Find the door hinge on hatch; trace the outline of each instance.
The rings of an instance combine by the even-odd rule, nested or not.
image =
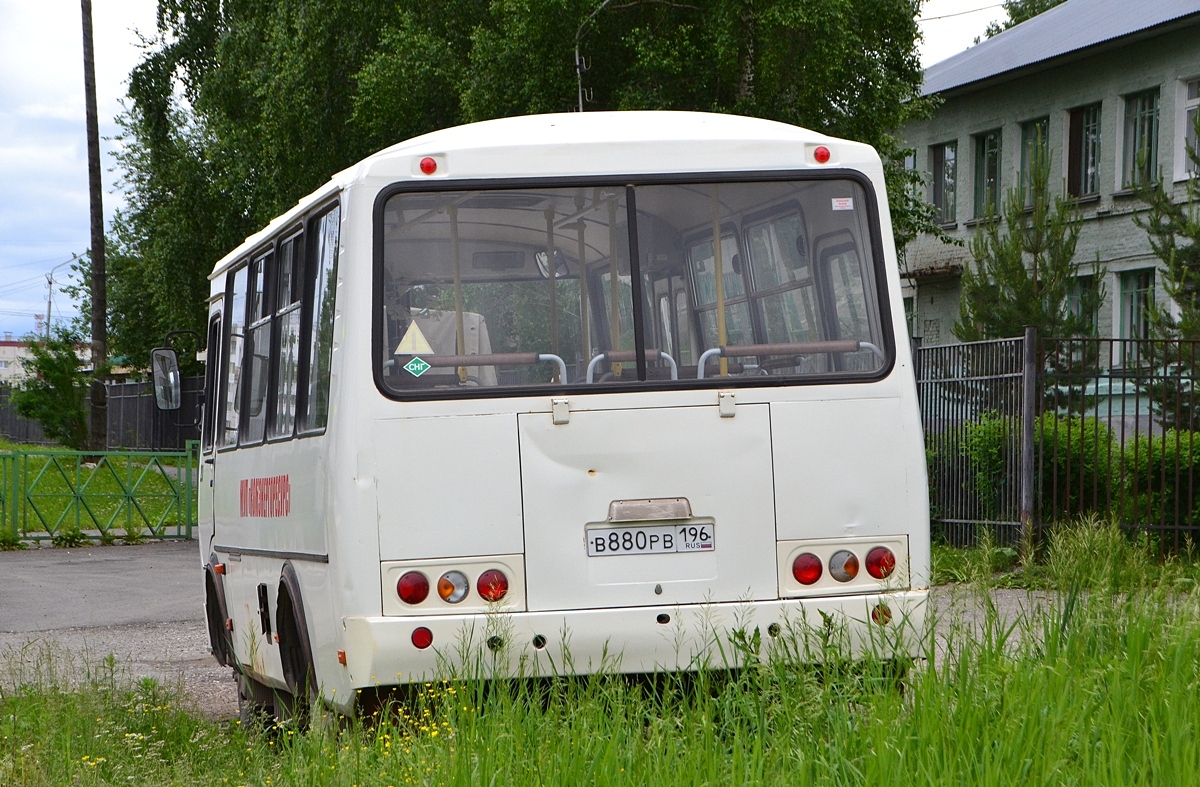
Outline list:
[[[552,399],[552,423],[556,425],[568,424],[570,419],[569,403],[567,399]]]
[[[735,405],[735,398],[733,392],[727,391],[718,393],[719,416],[723,418],[730,418],[736,416]]]

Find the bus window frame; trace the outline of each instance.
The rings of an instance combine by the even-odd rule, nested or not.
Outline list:
[[[316,279],[319,274],[319,263],[317,256],[320,250],[319,226],[325,216],[335,208],[339,210],[336,266],[339,270],[343,263],[340,257],[340,248],[343,242],[341,235],[341,226],[345,221],[346,211],[339,191],[304,214],[302,223],[304,239],[303,250],[304,258],[301,268],[304,277],[301,310],[301,344],[298,362],[296,413],[292,439],[300,439],[323,435],[328,429],[328,412],[325,425],[315,428],[302,428],[302,414],[307,412],[309,393],[309,384],[312,368],[311,360],[313,317],[316,307]],[[333,310],[337,314],[336,292],[338,280],[335,276]]]
[[[222,302],[222,314],[231,317],[223,320],[221,345],[222,349],[220,377],[218,382],[219,400],[218,427],[214,432],[214,447],[217,454],[235,450],[239,447],[239,439],[234,440],[228,444],[224,443],[224,436],[228,429],[226,418],[227,413],[229,377],[228,370],[229,357],[232,340],[232,321],[234,294],[233,290],[237,275],[242,269],[247,268],[254,254],[243,257],[229,267],[225,274],[225,284]],[[238,439],[241,434],[241,413],[239,408],[239,420],[237,429]],[[243,332],[247,331],[244,321],[247,308],[243,303]],[[243,357],[245,348],[245,338],[243,334]],[[247,290],[250,275],[247,271]],[[239,400],[245,395],[240,392]],[[242,407],[241,401],[237,404]]]
[[[252,440],[247,438],[251,416],[249,408],[256,379],[252,374],[241,392],[241,416],[239,420],[238,447],[248,447],[260,446],[265,442],[267,431],[268,406],[272,353],[272,339],[274,326],[273,293],[278,247],[278,237],[274,237],[248,257],[249,263],[248,283],[244,329],[247,335],[243,352],[243,363],[248,359],[253,362],[254,343],[252,338],[256,330],[266,327],[267,354],[263,371],[267,379],[263,384],[263,398],[260,405],[263,420],[261,436]],[[252,294],[255,281],[254,267],[262,263],[262,298],[261,310],[264,314],[251,323],[250,318],[254,310]],[[243,367],[242,378],[246,380],[246,371]]]
[[[876,383],[888,377],[896,366],[896,339],[892,321],[878,195],[870,178],[861,170],[835,168],[819,170],[795,169],[601,175],[519,178],[474,178],[454,180],[400,180],[383,187],[376,193],[372,210],[371,293],[371,343],[369,359],[373,379],[380,394],[391,401],[441,401],[463,399],[487,399],[573,395],[742,388],[782,387]],[[749,182],[798,181],[839,181],[851,181],[863,190],[868,238],[884,363],[872,373],[837,371],[808,376],[718,377],[676,382],[646,379],[644,356],[639,359],[639,380],[615,385],[573,383],[550,388],[543,386],[511,386],[397,390],[387,387],[382,364],[374,360],[383,357],[383,325],[376,317],[383,309],[384,213],[388,200],[397,194],[463,191],[497,191],[543,188],[614,187],[632,189],[648,186]],[[636,223],[628,232],[632,281],[638,282],[644,272],[637,251]],[[635,334],[645,348],[642,304],[637,303],[643,287],[634,287]],[[635,200],[627,198],[627,213],[632,216],[636,213]]]
[[[292,427],[289,433],[271,436],[277,418],[278,376],[281,351],[281,317],[294,311],[300,311],[300,335],[302,340],[305,328],[303,318],[307,283],[304,278],[307,271],[306,222],[302,220],[291,224],[275,238],[273,277],[271,284],[274,299],[272,303],[270,349],[267,398],[263,406],[268,407],[264,431],[265,443],[278,443],[296,438],[298,413],[294,413]],[[295,276],[300,276],[298,306],[293,306],[296,302],[282,303],[278,288],[280,277],[280,251],[288,240],[293,241],[293,261],[299,256],[299,261],[294,263],[292,290],[296,289]],[[299,352],[301,348],[297,348],[297,359],[296,380],[298,386],[301,373]],[[299,389],[295,394],[298,403]]]
[[[322,435],[329,425],[316,429],[300,430],[300,407],[306,403],[309,374],[308,363],[313,295],[315,291],[315,280],[311,280],[310,271],[316,272],[309,254],[316,254],[316,246],[308,241],[314,225],[336,206],[341,207],[340,193],[321,203],[247,254],[242,256],[226,270],[220,310],[214,314],[221,318],[220,357],[221,368],[214,389],[217,395],[211,452],[224,452]],[[253,442],[243,442],[244,427],[240,416],[238,428],[238,438],[233,444],[221,445],[218,438],[225,430],[228,384],[228,355],[232,337],[230,320],[223,317],[232,312],[233,286],[237,273],[268,254],[273,260],[265,287],[265,295],[271,308],[270,347],[268,361],[268,390],[263,406],[268,408],[263,439]],[[297,411],[291,434],[270,438],[270,428],[275,406],[276,365],[278,350],[278,304],[272,301],[276,294],[272,289],[277,285],[276,260],[281,243],[290,239],[299,239],[301,290],[301,345],[297,360]],[[249,342],[251,300],[249,290],[250,276],[247,270],[247,291],[243,314],[244,325],[243,361]],[[239,394],[241,415],[245,414],[249,394],[247,385]]]
[[[201,434],[201,452],[206,455],[213,454],[217,447],[218,415],[223,414],[221,404],[217,393],[220,388],[220,378],[224,369],[223,359],[220,349],[223,345],[224,320],[223,322],[224,296],[221,297],[221,307],[210,313],[207,332],[206,349],[208,356],[205,366],[205,378],[204,387],[205,405],[202,411]]]

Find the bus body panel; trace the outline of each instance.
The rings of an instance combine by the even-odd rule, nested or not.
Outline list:
[[[904,439],[897,439],[897,428],[901,422],[899,399],[828,400],[812,402],[772,402],[771,408],[776,500],[779,511],[778,537],[782,540],[823,538],[832,536],[887,535],[907,531],[907,507],[902,504],[911,489],[906,467],[912,456]]]
[[[771,472],[770,415],[765,405],[739,405],[733,417],[721,417],[716,406],[572,412],[569,423],[554,424],[551,417],[540,413],[520,415],[522,485],[524,502],[529,606],[532,611],[776,598],[778,590],[774,567],[775,518]],[[705,522],[712,528],[712,550],[653,554],[612,554],[610,547],[596,556],[589,553],[589,534],[604,532],[638,537],[638,532],[658,534],[663,526],[687,529]],[[685,498],[692,516],[685,520],[607,521],[614,501]],[[669,532],[673,544],[683,541],[678,532]]]
[[[511,413],[467,416],[378,420],[373,430],[376,465],[380,560],[387,560],[511,554],[523,552],[520,472],[516,416]]]

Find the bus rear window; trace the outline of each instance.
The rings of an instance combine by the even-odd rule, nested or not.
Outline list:
[[[383,251],[377,289],[377,375],[388,392],[401,396],[436,396],[498,388],[539,390],[579,387],[594,390],[649,383],[685,386],[762,383],[767,376],[812,383],[830,375],[871,378],[885,367],[886,348],[870,223],[875,215],[865,190],[854,180],[777,181],[395,193],[384,204],[379,217]]]

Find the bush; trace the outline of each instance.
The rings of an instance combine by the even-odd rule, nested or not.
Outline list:
[[[1062,521],[1085,514],[1109,511],[1110,504],[1120,500],[1120,485],[1121,447],[1115,440],[1109,427],[1099,419],[1043,413],[1034,426],[1035,454],[1037,463],[1039,512],[1043,522]]]
[[[1160,435],[1141,435],[1126,444],[1124,452],[1125,474],[1125,503],[1121,513],[1124,521],[1137,524],[1150,524],[1164,521],[1168,523],[1200,524],[1200,433],[1171,429]]]

